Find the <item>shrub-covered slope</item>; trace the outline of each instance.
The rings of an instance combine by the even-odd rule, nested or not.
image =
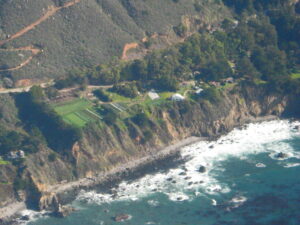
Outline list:
[[[215,1],[207,1],[183,0],[177,1],[167,0],[80,0],[75,0],[76,4],[61,9],[29,31],[19,37],[4,44],[0,48],[12,49],[33,45],[41,50],[26,66],[14,71],[1,71],[2,76],[12,76],[15,80],[32,78],[59,77],[72,67],[83,67],[106,62],[115,56],[120,58],[125,43],[138,42],[147,35],[155,33],[164,34],[173,32],[173,26],[177,26],[183,21],[185,16],[195,16],[206,23],[218,22],[225,14],[225,8],[222,4]],[[26,1],[20,0],[2,0],[0,10],[0,39],[5,40],[29,25],[37,21],[53,7],[58,7],[73,1],[30,0]],[[5,69],[20,65],[27,57],[24,52],[14,51],[15,57],[7,57],[7,52],[2,49],[0,55],[2,64],[0,69]],[[196,2],[198,7],[194,7]]]

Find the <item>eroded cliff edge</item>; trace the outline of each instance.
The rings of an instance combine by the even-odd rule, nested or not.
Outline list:
[[[255,120],[260,117],[272,116],[285,117],[294,117],[299,114],[299,96],[279,94],[275,94],[269,91],[265,87],[246,84],[242,84],[231,90],[223,91],[220,99],[215,102],[200,99],[196,101],[170,102],[166,105],[158,105],[150,109],[151,114],[147,122],[147,129],[151,128],[151,138],[146,131],[145,124],[129,120],[122,126],[101,126],[97,124],[90,125],[83,129],[83,139],[74,144],[67,154],[58,155],[54,161],[49,162],[48,156],[54,151],[42,145],[38,152],[27,156],[21,168],[10,164],[1,166],[1,177],[7,178],[8,182],[0,184],[0,204],[3,209],[7,206],[22,200],[30,207],[38,209],[46,209],[58,203],[57,195],[58,189],[53,187],[66,186],[70,182],[74,182],[84,178],[92,179],[101,173],[111,171],[131,161],[155,154],[165,147],[192,136],[213,138],[226,133],[236,127]],[[22,189],[16,190],[13,184],[18,175],[26,184]],[[11,103],[13,108],[13,97],[7,95],[6,101]],[[6,120],[9,120],[8,114]]]

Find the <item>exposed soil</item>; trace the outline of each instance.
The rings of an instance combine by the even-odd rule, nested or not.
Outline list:
[[[0,46],[1,46],[13,40],[22,36],[28,32],[32,30],[50,17],[57,13],[61,9],[70,7],[80,2],[82,0],[74,0],[69,2],[68,2],[62,6],[58,7],[52,5],[48,7],[48,9],[44,15],[37,20],[6,39],[0,41]],[[25,47],[16,48],[10,49],[1,49],[1,51],[29,51],[33,54],[32,55],[16,67],[5,69],[0,70],[0,72],[11,71],[15,71],[20,69],[30,63],[35,56],[39,54],[42,50],[36,47],[32,46],[27,46]]]
[[[135,42],[126,44],[125,45],[123,49],[122,58],[120,59],[125,60],[126,60],[128,59],[127,52],[132,49],[135,49],[139,47],[139,44]]]

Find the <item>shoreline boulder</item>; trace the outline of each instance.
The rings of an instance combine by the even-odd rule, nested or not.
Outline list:
[[[203,173],[205,173],[207,171],[205,166],[200,166],[198,170],[198,172]]]

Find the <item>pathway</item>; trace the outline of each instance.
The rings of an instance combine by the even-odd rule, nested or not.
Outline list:
[[[56,14],[61,9],[70,7],[80,2],[82,0],[72,0],[72,1],[65,3],[63,6],[57,7],[53,5],[48,7],[48,9],[44,15],[37,20],[31,24],[22,29],[8,38],[4,40],[0,40],[0,46],[1,46],[9,42],[22,36],[33,29],[46,20],[50,17]],[[24,61],[19,65],[13,68],[4,69],[0,70],[0,72],[9,71],[13,71],[18,70],[30,63],[34,57],[42,51],[41,49],[31,46],[28,46],[19,48],[11,49],[1,49],[1,51],[31,51],[32,55],[27,59]]]

